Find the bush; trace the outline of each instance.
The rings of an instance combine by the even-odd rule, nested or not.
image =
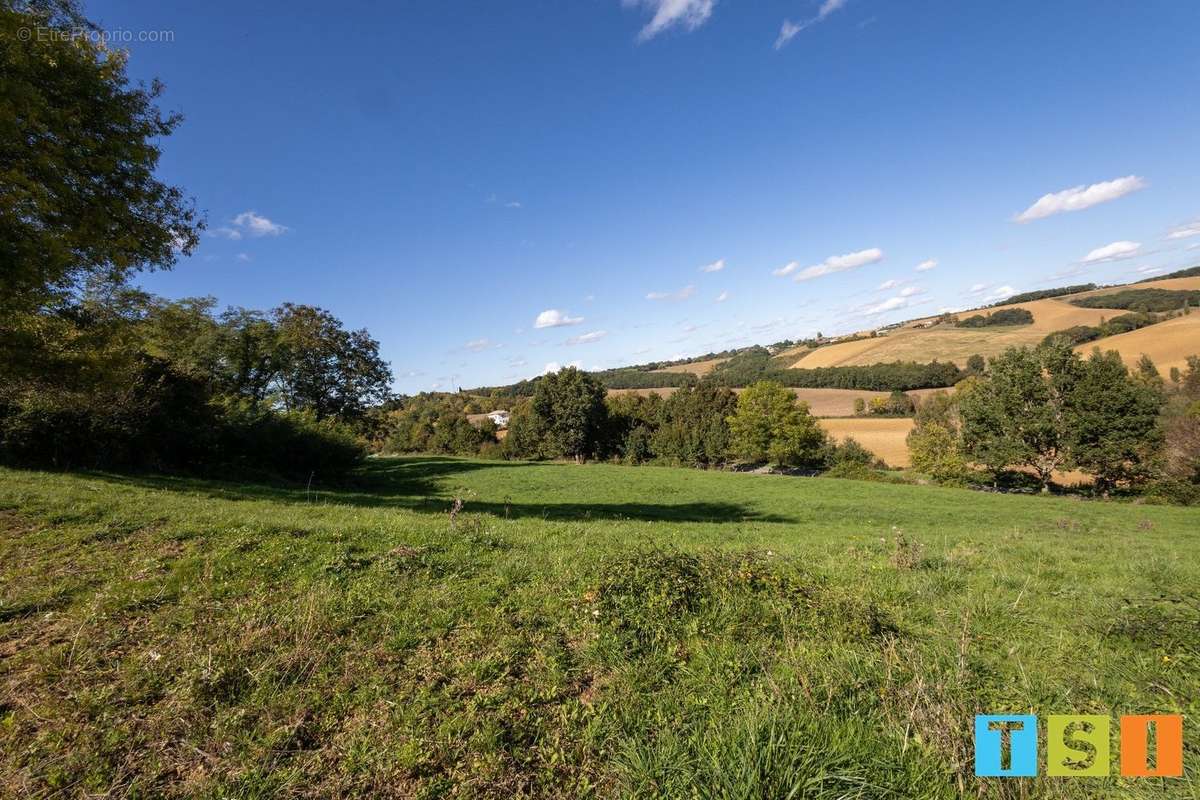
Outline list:
[[[226,466],[273,473],[284,476],[301,479],[314,475],[325,478],[341,476],[360,463],[365,451],[348,426],[331,419],[318,420],[311,412],[302,411],[278,413],[253,402],[242,400],[228,400],[217,403],[217,462]]]
[[[1034,320],[1032,313],[1022,308],[1000,310],[988,315],[975,315],[955,322],[956,327],[971,328],[976,328],[1005,325],[1019,325],[1032,324]]]
[[[1200,485],[1184,480],[1168,477],[1151,482],[1146,486],[1145,495],[1147,502],[1185,506],[1193,506],[1200,505]]]

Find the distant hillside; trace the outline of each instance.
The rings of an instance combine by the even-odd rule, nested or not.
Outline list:
[[[914,319],[834,339],[785,340],[765,347],[753,346],[677,360],[653,362],[594,373],[611,390],[668,390],[693,384],[703,377],[725,386],[739,387],[767,377],[797,389],[841,389],[857,391],[911,390],[953,385],[972,355],[992,357],[1013,346],[1036,346],[1050,335],[1072,329],[1095,328],[1133,309],[1172,310],[1152,316],[1149,326],[1087,342],[1076,349],[1084,353],[1096,347],[1118,350],[1131,366],[1143,353],[1150,356],[1162,372],[1183,364],[1185,356],[1200,352],[1200,309],[1185,317],[1170,319],[1181,312],[1184,298],[1200,306],[1200,271],[1199,266],[1131,284],[1099,287],[1091,283],[1040,290],[1017,295],[1002,303],[957,314]],[[508,386],[477,389],[474,393],[525,396],[533,394],[537,377]]]

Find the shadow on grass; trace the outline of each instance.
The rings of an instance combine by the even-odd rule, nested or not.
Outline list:
[[[455,475],[481,469],[506,469],[537,468],[547,466],[533,462],[481,462],[434,456],[370,460],[359,473],[337,487],[268,481],[261,478],[247,481],[226,480],[147,474],[90,473],[96,479],[144,488],[196,494],[227,501],[264,501],[292,504],[328,503],[369,508],[396,508],[431,514],[447,514],[452,502],[449,489],[440,481]],[[616,519],[673,522],[727,523],[744,522],[790,523],[796,520],[776,514],[767,514],[739,504],[723,502],[694,502],[675,504],[630,502],[616,503],[573,502],[543,503],[498,502],[467,498],[464,511],[514,519],[533,518],[560,520]]]

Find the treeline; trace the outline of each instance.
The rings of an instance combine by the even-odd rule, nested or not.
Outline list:
[[[297,475],[319,470],[324,476],[344,471],[358,461],[377,421],[378,407],[390,397],[391,371],[378,355],[378,344],[364,331],[348,331],[331,313],[312,306],[285,304],[267,313],[238,307],[217,314],[213,298],[169,301],[120,285],[88,289],[76,303],[5,319],[4,342],[22,344],[20,357],[6,361],[0,399],[0,458],[10,463],[64,467],[142,468],[205,471],[233,467]]]
[[[895,362],[870,365],[809,368],[784,368],[766,347],[755,346],[739,352],[717,366],[705,377],[717,385],[730,388],[741,388],[760,381],[772,381],[790,388],[834,388],[873,391],[900,391],[951,386],[966,374],[951,362]],[[696,385],[700,379],[691,373],[677,372],[652,372],[634,368],[621,368],[590,373],[607,389],[683,388]],[[544,375],[504,387],[488,387],[477,389],[472,393],[517,398],[533,396]]]
[[[614,460],[629,464],[656,463],[702,467],[720,466],[736,460],[815,470],[837,469],[837,474],[858,474],[878,465],[873,455],[852,441],[838,446],[829,440],[809,412],[791,391],[774,382],[758,382],[738,394],[707,379],[679,389],[666,399],[656,394],[610,396],[595,375],[569,367],[540,380],[532,397],[520,401],[511,414],[507,435],[501,440],[486,422],[468,435],[466,418],[451,395],[412,401],[391,414],[384,452],[440,452],[514,459],[593,459]]]
[[[241,468],[324,478],[349,468],[361,458],[379,404],[387,398],[391,374],[366,331],[348,331],[330,313],[311,306],[286,304],[268,313],[237,308],[218,313],[211,298],[168,302],[130,288],[126,280],[143,269],[168,269],[196,247],[205,222],[181,190],[155,177],[162,142],[182,119],[157,108],[161,85],[130,82],[122,55],[97,38],[74,35],[80,30],[95,30],[71,0],[0,5],[0,22],[6,31],[33,30],[60,34],[33,37],[4,53],[4,119],[20,122],[3,141],[0,222],[0,461],[24,465],[174,469],[223,473]]]
[[[1095,493],[1107,495],[1115,491],[1143,494],[1172,502],[1200,503],[1200,358],[1190,357],[1186,373],[1173,368],[1168,382],[1145,356],[1131,372],[1115,351],[1098,351],[1084,360],[1062,341],[1036,348],[1011,348],[988,362],[986,372],[961,383],[954,394],[936,393],[920,403],[908,442],[913,468],[945,483],[963,483],[977,479],[980,469],[998,483],[1020,479],[1019,469],[1032,476],[1045,492],[1057,471],[1078,470],[1091,476]]]
[[[997,311],[987,315],[978,314],[962,319],[957,319],[954,323],[956,327],[965,328],[977,328],[1006,325],[1023,325],[1033,323],[1034,319],[1032,313],[1025,309],[1017,308]]]
[[[1186,310],[1200,302],[1200,291],[1190,290],[1173,290],[1154,288],[1128,290],[1082,298],[1070,301],[1074,305],[1085,308],[1104,309],[1117,309],[1141,312],[1163,312],[1177,310]]]
[[[1154,314],[1135,312],[1114,317],[1096,326],[1079,325],[1048,334],[1043,340],[1042,345],[1050,345],[1056,342],[1062,342],[1073,346],[1103,338],[1139,329],[1159,322],[1162,318]]]
[[[1038,290],[1017,294],[993,304],[993,307],[1052,298],[1096,289],[1097,285],[1092,283],[1068,286],[1042,290]]]
[[[1200,277],[1200,266],[1193,267],[1179,270],[1162,275],[1145,278],[1138,281],[1135,283],[1143,283],[1171,279],[1193,277]]]
[[[951,362],[934,362],[928,363],[906,362],[883,363],[874,365],[807,368],[779,368],[773,365],[769,351],[760,346],[746,351],[717,366],[708,377],[718,385],[730,387],[740,387],[764,380],[773,381],[790,388],[832,388],[880,391],[906,390],[951,386],[963,377],[962,371]]]

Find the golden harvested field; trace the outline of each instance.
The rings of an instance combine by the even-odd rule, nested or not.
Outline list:
[[[808,403],[812,414],[818,417],[848,417],[854,414],[854,400],[859,397],[867,401],[874,397],[887,397],[889,392],[875,391],[815,388],[794,388],[793,393],[801,400]],[[610,396],[618,396],[628,394],[638,394],[645,397],[653,393],[667,399],[676,389],[672,387],[650,389],[615,389],[607,391]],[[934,392],[941,391],[953,391],[953,387],[949,389],[923,389],[906,392],[911,396],[918,400]],[[742,389],[736,387],[733,391],[741,393]]]
[[[701,376],[710,372],[718,365],[728,360],[727,358],[716,358],[706,360],[666,367],[653,372],[689,373]]]
[[[1085,356],[1098,346],[1102,351],[1117,350],[1128,367],[1133,367],[1143,354],[1149,356],[1164,378],[1171,367],[1185,368],[1187,355],[1200,355],[1200,312],[1193,313],[1133,331],[1083,344],[1075,349]]]
[[[851,418],[849,419],[821,419],[820,425],[829,435],[841,443],[849,435],[877,456],[881,458],[890,466],[904,468],[910,466],[906,438],[914,423],[911,418]]]
[[[1034,315],[1034,323],[1025,326],[972,329],[941,326],[924,329],[905,327],[884,336],[822,347],[807,356],[799,366],[806,367],[865,365],[896,361],[952,361],[962,367],[972,354],[978,353],[986,357],[997,355],[1010,346],[1036,345],[1049,333],[1076,325],[1096,325],[1103,319],[1126,312],[1118,310],[1080,308],[1058,299],[1048,299],[988,309],[986,313],[1009,308],[1024,308]],[[976,312],[964,312],[963,317]]]
[[[1068,296],[1072,298],[1080,298],[1113,293],[1123,291],[1131,291],[1143,289],[1190,290],[1200,290],[1200,277],[1188,277],[1186,278],[1177,278],[1108,287]]]

